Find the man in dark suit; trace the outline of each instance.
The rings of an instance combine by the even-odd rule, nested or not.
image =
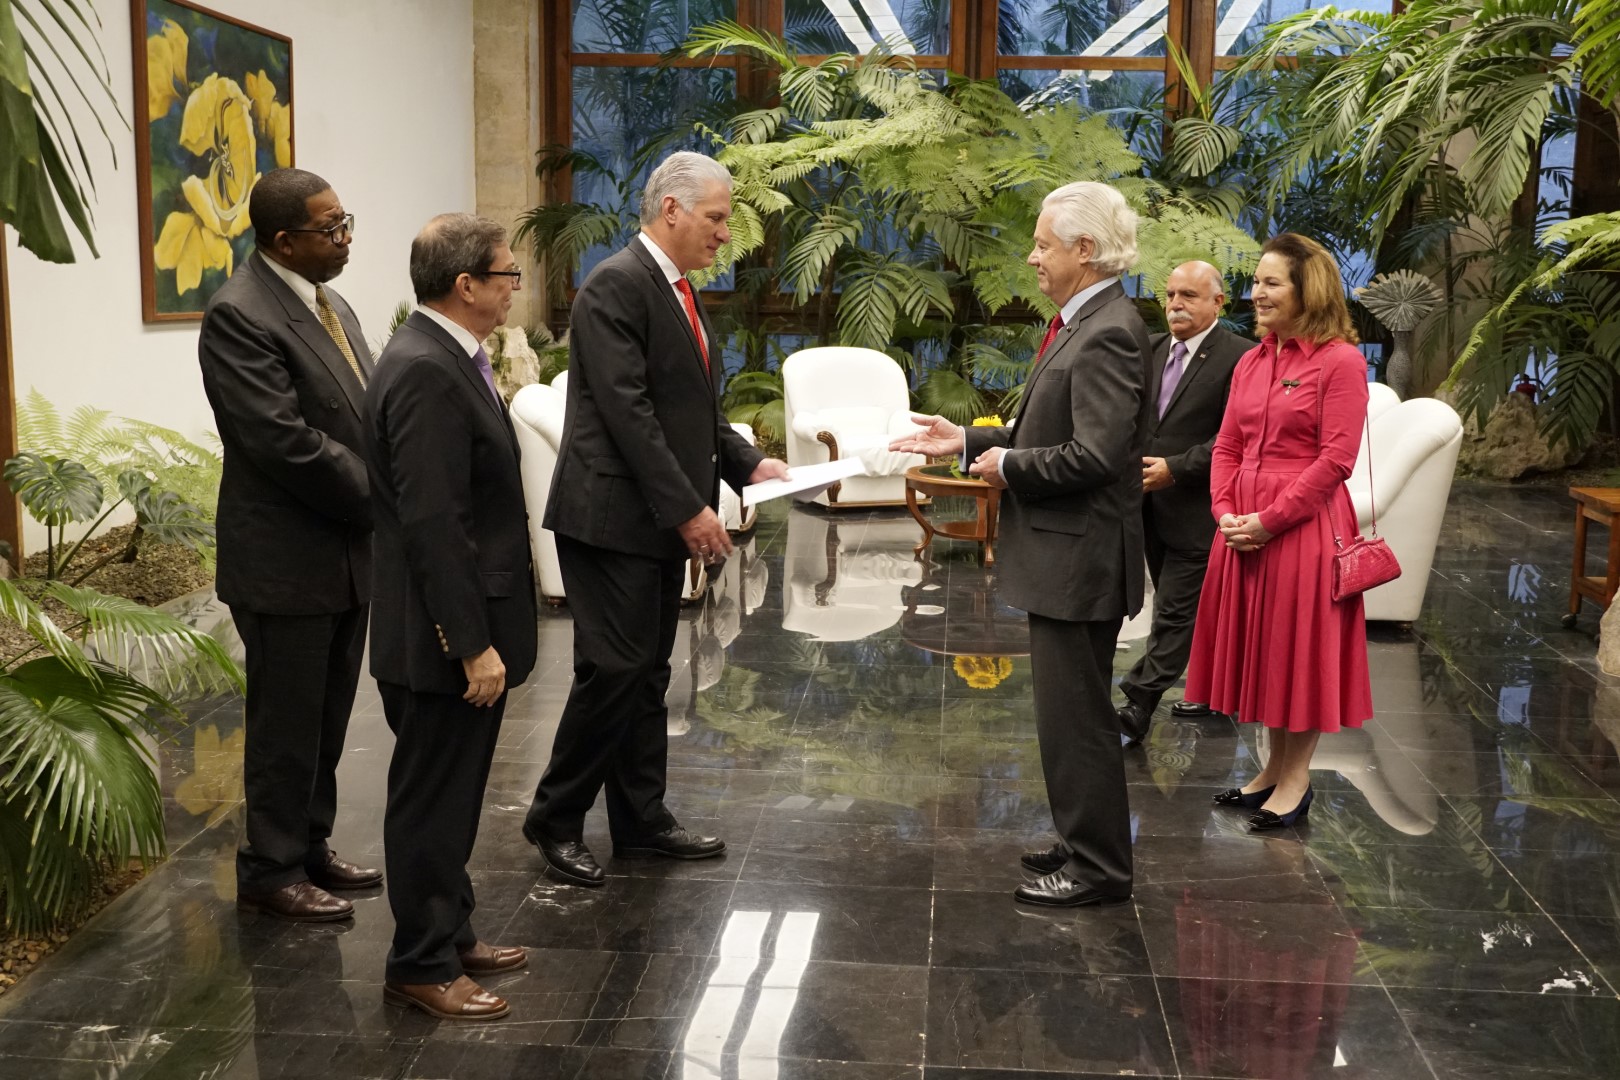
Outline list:
[[[895,440],[891,449],[935,455],[961,453],[975,475],[1004,490],[996,577],[1004,601],[1028,612],[1036,724],[1050,806],[1059,840],[1050,850],[1024,854],[1022,863],[1042,876],[1014,891],[1019,902],[1055,906],[1123,904],[1132,894],[1132,858],[1125,770],[1110,689],[1116,640],[1124,618],[1140,609],[1144,597],[1140,467],[1148,409],[1148,332],[1117,278],[1136,261],[1136,216],[1117,192],[1102,183],[1078,182],[1059,188],[1044,199],[1029,262],[1036,267],[1040,290],[1059,308],[1031,371],[1012,426],[962,428],[940,417],[916,418],[924,432]]]
[[[508,691],[523,682],[535,663],[537,636],[535,593],[517,443],[481,342],[505,320],[521,276],[501,225],[469,214],[445,214],[430,221],[411,245],[410,272],[419,307],[388,341],[365,405],[365,437],[377,522],[371,666],[396,743],[389,768],[384,840],[395,932],[385,975],[385,1000],[446,1019],[490,1020],[508,1012],[506,1001],[484,990],[468,976],[510,970],[526,964],[525,950],[480,942],[469,921],[476,902],[465,865],[471,854]]]
[[[1210,510],[1209,470],[1213,444],[1222,421],[1233,369],[1254,342],[1221,328],[1217,320],[1226,300],[1222,275],[1211,263],[1195,261],[1179,265],[1167,279],[1164,305],[1170,333],[1154,336],[1147,455],[1143,458],[1144,532],[1149,573],[1154,585],[1153,624],[1144,655],[1120,682],[1125,701],[1118,711],[1121,732],[1132,745],[1143,741],[1162,694],[1182,676],[1190,656],[1193,628],[1215,526]],[[1208,710],[1201,705],[1178,701],[1171,711],[1178,716],[1205,715]]]
[[[354,221],[325,180],[302,170],[280,169],[261,176],[249,199],[257,249],[210,300],[198,339],[202,376],[225,453],[217,515],[217,593],[230,609],[246,652],[244,781],[247,828],[237,856],[238,906],[298,922],[350,918],[352,903],[327,891],[380,885],[382,873],[340,860],[328,845],[337,806],[336,775],[359,675],[370,591],[371,508],[362,451],[361,407],[373,362],[360,325],[344,300],[325,286],[347,263]]]
[[[571,312],[571,361],[565,424],[544,524],[556,534],[559,564],[574,622],[574,682],[523,830],[558,878],[583,886],[602,886],[605,873],[583,842],[583,819],[603,787],[615,856],[696,859],[720,855],[725,843],[681,828],[666,806],[667,690],[685,567],[690,556],[714,561],[731,553],[730,539],[716,511],[722,477],[735,488],[787,473],[784,462],[765,458],[732,429],[717,404],[716,382],[724,354],[685,275],[711,265],[720,246],[729,241],[731,178],[725,167],[699,154],[678,151],[652,172],[642,197],[642,235],[596,267],[579,291]]]

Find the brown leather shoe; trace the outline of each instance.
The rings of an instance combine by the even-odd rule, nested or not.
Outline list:
[[[335,852],[328,851],[327,862],[322,868],[310,870],[310,879],[326,890],[354,890],[371,888],[382,884],[383,874],[381,870],[361,867],[338,858]]]
[[[459,959],[465,972],[485,974],[507,971],[524,967],[527,963],[526,950],[521,947],[501,947],[479,941],[468,951],[459,953]]]
[[[412,984],[384,983],[384,999],[386,1003],[404,1007],[414,1007],[438,1019],[457,1020],[492,1020],[506,1015],[511,1010],[506,1000],[486,991],[464,974],[452,982],[436,984]]]
[[[244,893],[239,890],[237,905],[239,910],[262,913],[292,922],[321,922],[351,918],[355,909],[350,901],[334,896],[308,881],[300,881],[273,891]]]

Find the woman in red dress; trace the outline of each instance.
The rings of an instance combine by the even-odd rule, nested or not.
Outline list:
[[[1265,336],[1237,365],[1211,464],[1212,510],[1219,523],[1198,610],[1185,696],[1214,710],[1268,727],[1269,751],[1263,770],[1247,784],[1215,796],[1215,803],[1255,810],[1249,826],[1256,830],[1283,828],[1306,816],[1312,799],[1308,768],[1320,733],[1360,726],[1372,714],[1362,597],[1335,602],[1331,593],[1331,562],[1336,539],[1356,536],[1356,515],[1344,483],[1355,463],[1367,408],[1366,367],[1349,317],[1339,270],[1321,244],[1297,234],[1282,234],[1265,243],[1252,287],[1256,324]]]

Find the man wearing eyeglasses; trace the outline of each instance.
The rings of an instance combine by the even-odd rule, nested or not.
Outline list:
[[[354,221],[327,182],[307,171],[281,168],[261,176],[249,199],[257,249],[215,294],[205,313],[198,346],[203,378],[225,453],[217,515],[217,594],[230,608],[245,649],[247,680],[244,764],[246,826],[237,857],[238,907],[292,921],[315,922],[352,917],[354,905],[331,891],[375,888],[383,873],[341,860],[328,845],[337,806],[336,775],[359,675],[370,597],[372,519],[361,429],[361,402],[374,365],[360,325],[346,302],[326,286],[347,264]]]

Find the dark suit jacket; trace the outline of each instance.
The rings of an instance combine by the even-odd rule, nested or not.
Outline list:
[[[505,409],[496,403],[470,357],[446,330],[420,311],[413,313],[385,345],[365,404],[365,439],[377,523],[372,611],[370,669],[375,678],[422,692],[462,694],[468,685],[460,661],[494,645],[505,666],[508,688],[524,682],[536,656],[537,612],[518,446]]]
[[[740,490],[763,456],[732,429],[718,407],[713,374],[707,371],[684,308],[639,237],[595,268],[577,294],[570,316],[571,357],[564,427],[544,523],[547,528],[596,547],[645,557],[683,559],[689,554],[676,528],[708,506],[717,508],[721,478]],[[718,340],[699,306],[716,371],[722,361]]]
[[[317,614],[343,611],[365,602],[369,595],[371,514],[361,432],[362,389],[345,359],[315,315],[255,251],[213,296],[204,314],[198,346],[204,387],[214,412],[225,457],[217,513],[217,592],[227,604],[267,614]],[[370,377],[372,361],[361,327],[343,298],[327,290],[357,360]]]
[[[1170,547],[1207,553],[1216,528],[1210,509],[1210,460],[1214,441],[1222,420],[1233,372],[1238,360],[1256,344],[1215,324],[1204,338],[1197,353],[1189,359],[1163,418],[1158,417],[1157,404],[1173,337],[1168,334],[1154,335],[1146,456],[1163,457],[1175,482],[1169,487],[1148,494],[1148,526]]]
[[[966,456],[970,461],[990,445],[1008,447],[1001,468],[1009,487],[1001,502],[996,576],[1004,602],[1033,614],[1073,621],[1109,620],[1135,614],[1143,606],[1144,566],[1141,510],[1141,459],[1148,413],[1149,341],[1145,325],[1121,286],[1116,282],[1085,302],[1031,374],[1013,427],[967,427]]]

